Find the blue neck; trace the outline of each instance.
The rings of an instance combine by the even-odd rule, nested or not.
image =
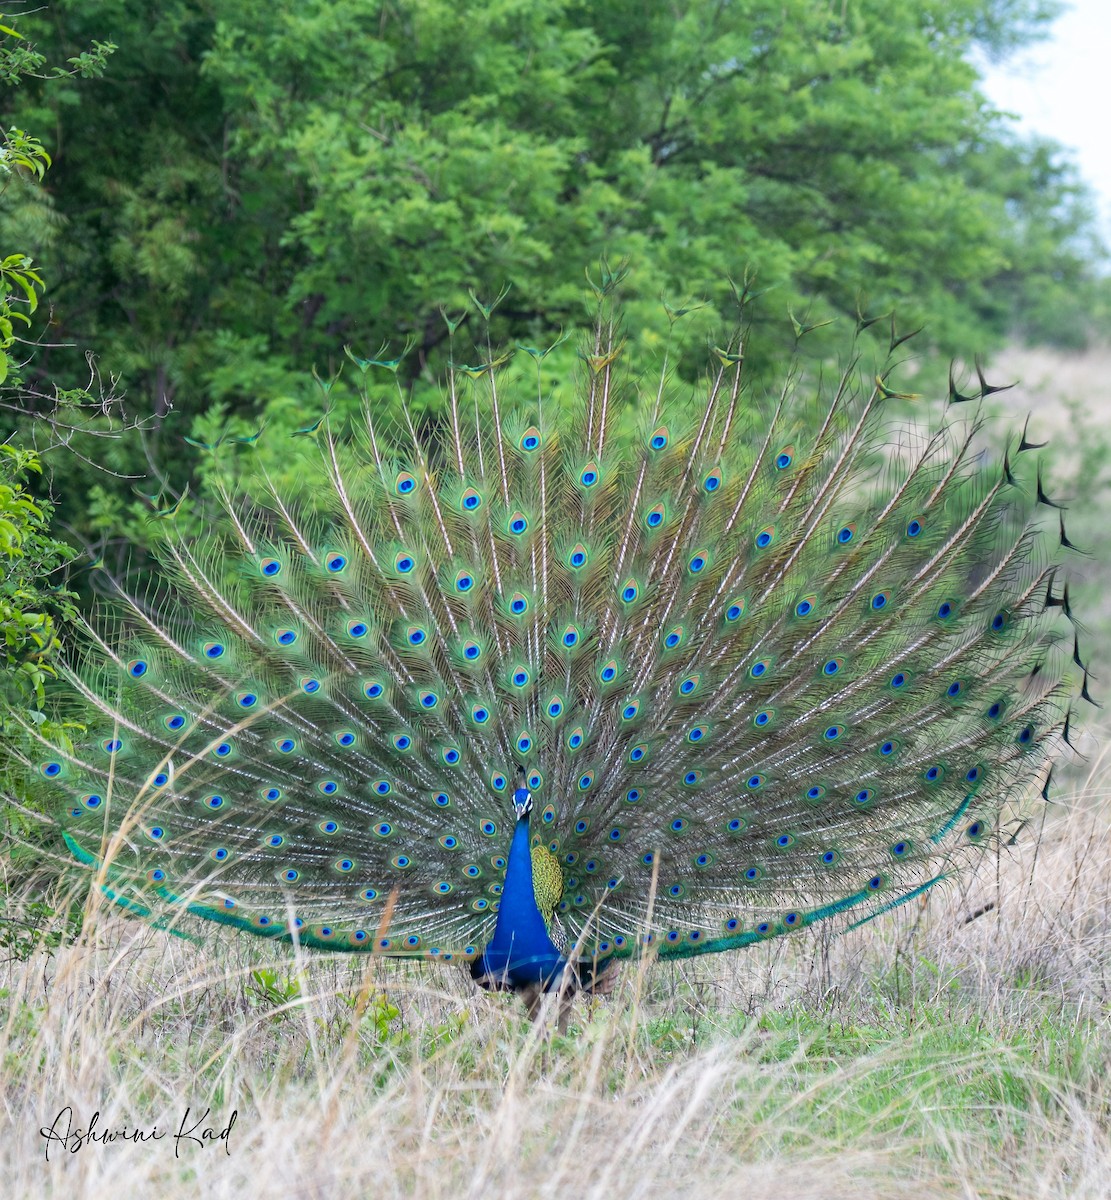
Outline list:
[[[475,966],[481,973],[499,977],[511,988],[531,983],[548,983],[566,961],[550,938],[544,919],[536,903],[533,881],[528,815],[517,820],[509,852],[504,886],[493,937]]]

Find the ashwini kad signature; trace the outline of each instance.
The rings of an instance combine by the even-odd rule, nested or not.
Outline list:
[[[135,1144],[160,1141],[172,1137],[175,1158],[179,1157],[183,1146],[193,1145],[202,1148],[209,1148],[222,1143],[225,1153],[230,1154],[230,1134],[239,1114],[233,1109],[227,1124],[218,1130],[209,1120],[211,1111],[208,1107],[197,1117],[192,1108],[187,1108],[176,1130],[162,1129],[155,1125],[146,1128],[121,1126],[117,1128],[100,1127],[100,1111],[95,1111],[86,1127],[75,1127],[73,1108],[67,1105],[60,1110],[49,1127],[41,1127],[40,1134],[46,1141],[46,1160],[50,1161],[51,1147],[74,1154],[88,1146],[130,1142]]]

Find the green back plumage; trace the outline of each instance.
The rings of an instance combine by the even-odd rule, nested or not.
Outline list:
[[[566,418],[525,385],[510,387],[498,363],[453,371],[445,428],[432,440],[381,430],[372,411],[358,437],[344,440],[320,422],[314,512],[300,510],[275,493],[263,506],[229,498],[226,533],[203,541],[169,538],[162,602],[133,601],[96,627],[68,675],[94,713],[88,736],[70,753],[44,744],[35,771],[78,859],[103,869],[102,886],[142,911],[190,912],[260,934],[325,948],[471,960],[490,936],[504,876],[518,766],[533,794],[537,899],[562,936],[589,954],[628,956],[648,941],[666,958],[731,948],[841,914],[859,921],[929,887],[997,830],[1002,809],[1035,789],[1067,719],[1057,654],[1044,615],[1055,569],[1040,551],[1013,463],[983,470],[973,451],[973,425],[892,440],[888,390],[848,369],[831,387],[788,385],[766,400],[743,391],[740,347],[715,351],[707,382],[685,397],[621,374],[621,338],[605,312],[585,353],[580,411]],[[615,436],[635,404],[637,432]]]

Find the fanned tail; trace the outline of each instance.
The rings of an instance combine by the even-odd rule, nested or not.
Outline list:
[[[386,429],[371,410],[355,438],[337,437],[326,418],[298,446],[318,485],[311,507],[290,502],[271,481],[252,504],[217,483],[228,514],[219,534],[199,542],[169,535],[160,598],[128,598],[91,627],[66,676],[92,713],[89,737],[70,750],[43,743],[34,770],[78,859],[100,869],[112,896],[150,916],[185,911],[255,933],[330,948],[471,961],[491,938],[505,877],[518,767],[536,803],[532,826],[555,909],[541,908],[556,935],[591,956],[630,955],[649,941],[662,957],[723,951],[844,914],[863,922],[933,887],[991,835],[1005,806],[1020,802],[1059,742],[1068,691],[1045,609],[1062,607],[1010,453],[997,476],[977,466],[978,424],[899,439],[883,374],[862,388],[858,350],[832,383],[810,384],[796,364],[781,390],[766,397],[747,387],[740,338],[717,349],[704,387],[682,395],[667,364],[643,390],[631,372],[608,296],[583,357],[579,410],[564,414],[487,343],[481,363],[452,368],[440,433],[423,437],[406,413],[401,429]],[[354,359],[364,372],[396,364]]]

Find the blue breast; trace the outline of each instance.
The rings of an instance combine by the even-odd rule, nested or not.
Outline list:
[[[505,882],[493,938],[472,966],[472,977],[492,976],[503,986],[513,988],[542,982],[550,987],[558,986],[560,973],[567,960],[553,943],[535,900],[529,839],[529,823],[526,815],[517,821],[508,857]]]

